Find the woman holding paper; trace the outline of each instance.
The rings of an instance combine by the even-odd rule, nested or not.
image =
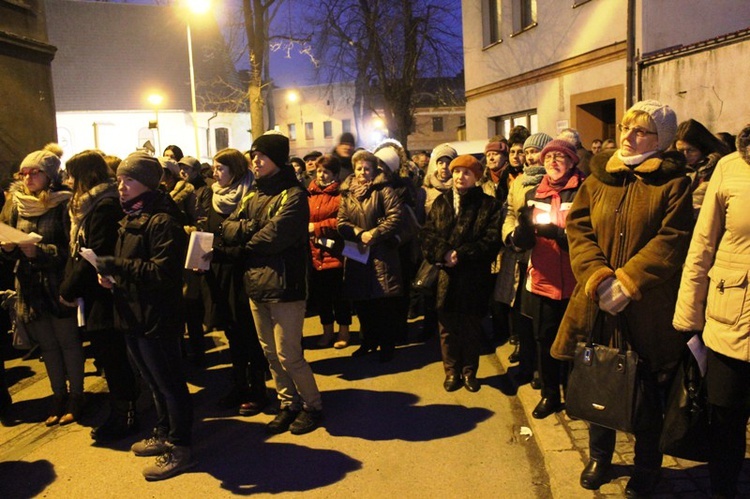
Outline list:
[[[205,220],[199,222],[198,230],[214,233],[211,270],[204,275],[212,302],[206,306],[210,309],[210,325],[224,330],[229,344],[229,351],[232,364],[232,386],[229,392],[219,400],[219,407],[237,410],[243,415],[253,415],[259,413],[268,402],[265,381],[265,375],[268,365],[259,342],[243,281],[244,268],[241,262],[241,246],[228,247],[224,245],[221,236],[222,223],[234,212],[249,192],[254,180],[244,155],[237,149],[222,149],[213,158],[214,183],[210,186],[214,195],[204,201],[203,211],[206,215]]]
[[[706,378],[708,399],[711,407],[709,470],[713,497],[734,497],[737,493],[737,482],[744,460],[746,445],[745,431],[750,413],[750,341],[747,336],[750,329],[750,295],[747,291],[750,262],[750,202],[747,195],[750,182],[750,124],[737,137],[737,151],[719,160],[708,184],[685,263],[673,323],[678,331],[702,333],[703,340],[708,348]]]
[[[82,305],[85,324],[78,324],[84,327],[88,334],[98,363],[104,371],[110,397],[110,414],[104,423],[91,431],[91,438],[98,442],[114,441],[127,436],[138,430],[135,407],[138,396],[138,384],[127,355],[125,338],[122,332],[114,328],[114,315],[112,293],[98,285],[96,269],[79,254],[82,248],[89,248],[98,256],[113,255],[120,221],[124,215],[120,204],[116,181],[110,177],[106,161],[100,152],[87,150],[73,156],[66,162],[66,170],[72,181],[73,196],[69,204],[71,224],[70,239],[70,252],[60,290],[60,302],[70,306]]]
[[[344,180],[341,187],[342,197],[337,219],[338,230],[353,251],[360,253],[359,260],[346,256],[344,275],[343,294],[354,301],[360,322],[362,339],[361,347],[352,354],[356,357],[361,356],[380,348],[380,362],[387,362],[392,359],[395,349],[395,332],[398,328],[398,316],[392,312],[395,304],[394,299],[402,294],[402,280],[398,249],[399,243],[396,237],[401,218],[401,202],[384,173],[378,169],[378,158],[368,151],[360,150],[351,157],[355,172]]]
[[[3,257],[16,261],[17,321],[22,321],[31,336],[40,346],[53,393],[53,400],[49,416],[45,422],[47,426],[72,423],[78,418],[84,401],[84,355],[73,309],[58,301],[59,288],[68,254],[69,229],[68,202],[72,194],[60,184],[60,160],[54,153],[40,149],[26,156],[20,165],[19,176],[22,180],[11,187],[12,199],[4,207],[0,221],[25,233],[35,233],[41,236],[40,242],[2,243]]]

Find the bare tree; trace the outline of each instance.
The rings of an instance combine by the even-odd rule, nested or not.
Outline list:
[[[382,110],[385,123],[392,136],[407,147],[407,138],[414,125],[415,94],[422,92],[421,86],[425,77],[454,76],[461,69],[460,4],[459,0],[319,0],[314,19],[307,23],[326,27],[315,33],[315,41],[322,72],[331,81],[349,80],[355,82],[355,121],[358,133],[364,110]]]

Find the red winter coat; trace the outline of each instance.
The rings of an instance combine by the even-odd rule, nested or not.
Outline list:
[[[314,231],[310,236],[310,244],[313,268],[317,271],[343,267],[343,258],[341,254],[342,239],[337,230],[337,215],[340,201],[339,182],[333,182],[324,188],[318,187],[317,180],[313,180],[309,185],[308,189],[309,193],[310,222],[314,227]],[[331,248],[321,246],[318,241],[322,238],[333,240],[337,243]]]

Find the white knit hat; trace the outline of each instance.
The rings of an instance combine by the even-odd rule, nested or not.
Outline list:
[[[379,159],[388,167],[391,172],[398,172],[399,170],[401,160],[399,154],[393,147],[388,146],[380,149],[375,152],[375,156]]]
[[[630,111],[641,111],[647,113],[651,118],[655,124],[657,130],[658,146],[658,150],[663,151],[667,149],[673,141],[677,130],[677,120],[675,112],[668,106],[661,103],[655,100],[646,100],[638,102],[631,107]]]
[[[448,157],[451,161],[457,157],[457,151],[447,143],[436,146],[433,150],[430,156],[436,161],[441,158]]]

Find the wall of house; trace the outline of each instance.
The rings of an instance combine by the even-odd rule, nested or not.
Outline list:
[[[186,155],[195,156],[195,136],[190,112],[163,110],[158,113],[158,129],[149,129],[149,121],[155,120],[154,110],[140,110],[142,111],[62,112],[57,114],[58,135],[60,143],[65,153],[63,160],[78,152],[87,149],[100,149],[106,153],[123,157],[143,146],[144,140],[150,140],[159,154],[170,144],[178,145]],[[249,133],[250,123],[249,113],[219,113],[210,123],[211,136],[207,136],[207,124],[213,113],[197,113],[198,120],[201,161],[208,162],[217,151],[216,135],[215,130],[219,128],[228,128],[228,146],[244,151],[250,148],[252,141]]]
[[[415,131],[408,138],[408,146],[411,151],[426,150],[430,150],[442,143],[460,140],[459,134],[459,130],[465,122],[465,108],[453,107],[455,108],[447,108],[439,107],[437,108],[429,108],[417,109],[415,113]],[[442,118],[442,131],[434,131],[434,118]]]

